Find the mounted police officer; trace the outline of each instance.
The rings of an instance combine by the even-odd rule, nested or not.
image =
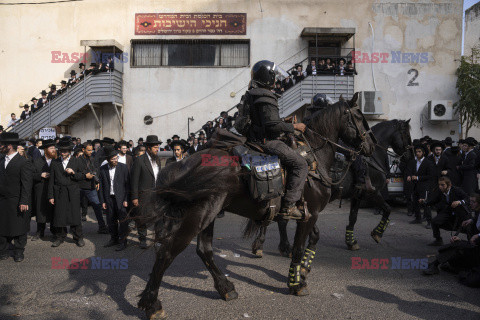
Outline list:
[[[294,129],[304,132],[306,128],[305,124],[301,123],[292,124],[282,121],[279,114],[279,109],[277,101],[277,97],[271,90],[274,86],[278,70],[274,62],[263,60],[256,63],[252,69],[250,86],[246,96],[250,98],[250,115],[251,123],[247,139],[260,145],[266,153],[278,156],[282,164],[286,167],[287,173],[286,192],[282,200],[282,204],[279,215],[286,219],[302,219],[304,215],[296,206],[296,202],[300,200],[304,186],[305,180],[308,174],[308,165],[305,159],[288,146],[282,141],[277,139],[284,133],[294,133]]]

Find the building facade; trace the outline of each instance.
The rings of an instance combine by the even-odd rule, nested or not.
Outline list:
[[[206,121],[211,120],[238,103],[249,82],[251,66],[258,60],[271,59],[287,71],[299,62],[306,66],[312,57],[353,60],[358,74],[353,79],[354,91],[379,91],[381,110],[368,117],[373,122],[394,119],[411,119],[412,137],[428,135],[434,138],[458,137],[459,125],[455,119],[429,121],[428,102],[433,101],[431,114],[435,105],[440,104],[447,108],[457,100],[455,71],[461,56],[463,1],[418,0],[334,1],[319,0],[289,1],[204,0],[164,1],[117,0],[109,2],[82,1],[50,4],[0,6],[0,23],[4,36],[0,40],[0,69],[3,75],[0,86],[1,123],[5,126],[11,112],[20,113],[19,102],[28,102],[32,96],[40,97],[40,93],[50,82],[58,84],[69,75],[72,69],[78,71],[78,58],[87,52],[87,66],[100,53],[115,52],[121,60],[116,60],[116,69],[122,70],[122,102],[115,105],[99,103],[61,124],[66,133],[88,139],[102,135],[115,138],[134,139],[155,133],[164,141],[175,133],[185,137],[187,133],[199,130]],[[106,41],[95,45],[94,40]]]

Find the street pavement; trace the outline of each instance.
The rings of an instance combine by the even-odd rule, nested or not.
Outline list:
[[[240,298],[229,302],[223,301],[213,287],[213,280],[195,251],[195,241],[179,255],[167,271],[160,289],[159,297],[170,319],[463,319],[480,319],[480,289],[472,289],[459,284],[455,275],[444,272],[427,278],[417,269],[392,269],[391,258],[414,259],[432,258],[437,249],[425,245],[432,240],[432,233],[421,225],[410,225],[404,208],[395,208],[391,216],[391,222],[380,244],[374,243],[369,234],[381,219],[369,209],[361,209],[355,231],[360,247],[360,251],[347,251],[344,241],[345,226],[348,220],[348,202],[340,209],[335,201],[323,211],[317,223],[320,230],[320,236],[312,271],[308,276],[309,297],[289,296],[286,284],[290,260],[279,255],[277,248],[279,237],[276,225],[271,225],[267,233],[263,259],[255,258],[250,252],[252,239],[242,239],[242,231],[246,219],[227,213],[224,218],[216,220],[214,247],[217,264],[235,285]],[[140,250],[134,231],[129,240],[129,246],[124,252],[115,252],[113,248],[103,248],[110,236],[97,234],[93,212],[90,212],[88,220],[84,225],[86,247],[78,248],[71,239],[57,248],[51,248],[51,238],[27,243],[24,262],[15,263],[12,258],[0,262],[0,319],[51,320],[76,319],[145,319],[144,312],[136,308],[138,296],[144,288],[154,261],[154,249]],[[52,261],[55,257],[63,259],[127,259],[128,269],[90,269],[56,269],[52,269]],[[389,269],[352,269],[352,257],[389,259]],[[289,237],[293,239],[295,224],[291,222],[288,227]],[[451,233],[442,231],[443,239],[449,239]],[[32,220],[32,230],[36,229]]]

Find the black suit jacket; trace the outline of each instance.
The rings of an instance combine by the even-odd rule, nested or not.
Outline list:
[[[27,155],[34,161],[42,157],[41,153],[36,146],[31,146],[27,151]]]
[[[133,164],[131,172],[131,199],[139,199],[140,192],[147,190],[155,188],[156,183],[153,169],[148,157],[147,153],[146,153],[138,157],[137,157]],[[158,164],[159,169],[160,171],[160,164]]]
[[[203,146],[201,145],[197,145],[197,147],[196,151],[193,145],[188,149],[188,154],[191,155],[195,153],[196,152],[203,150]]]
[[[123,202],[128,202],[128,198],[130,190],[130,185],[129,174],[128,169],[126,165],[122,163],[118,163],[115,170],[113,190],[114,190],[115,198],[117,206],[121,211],[127,209],[123,206]],[[112,187],[110,177],[109,170],[109,166],[110,165],[106,164],[100,167],[100,190],[99,194],[101,203],[106,203],[107,207],[107,210],[113,210],[113,204],[112,199],[110,196],[110,192]]]
[[[446,197],[438,188],[437,190],[430,199],[427,199],[426,204],[429,205],[440,204],[440,207],[446,206],[450,206],[453,202],[457,201],[461,201],[463,205],[468,205],[469,201],[469,197],[461,188],[453,186],[451,186],[448,202]]]
[[[31,197],[33,181],[32,176],[32,162],[18,154],[13,157],[5,169],[5,157],[0,158],[0,236],[9,237],[18,236],[27,233],[30,229],[30,212],[20,212],[19,205],[27,205],[31,206]]]
[[[461,165],[459,166],[459,170],[462,176],[462,183],[461,185],[463,189],[468,194],[474,193],[478,186],[477,176],[476,178],[477,171],[475,166],[476,160],[476,154],[472,149],[466,156],[463,160]]]
[[[416,168],[417,161],[416,159],[410,160],[407,166],[406,173],[407,176],[418,176],[418,180],[414,182],[414,189],[419,195],[424,197],[426,192],[431,192],[433,188],[436,181],[436,170],[433,163],[425,157],[424,159],[419,167],[418,172]]]

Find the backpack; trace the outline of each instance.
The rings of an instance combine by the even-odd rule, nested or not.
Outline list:
[[[244,136],[247,136],[251,126],[251,119],[250,110],[252,103],[252,97],[247,91],[242,97],[240,103],[235,106],[238,110],[238,114],[235,120],[234,128],[235,128],[237,132]]]

